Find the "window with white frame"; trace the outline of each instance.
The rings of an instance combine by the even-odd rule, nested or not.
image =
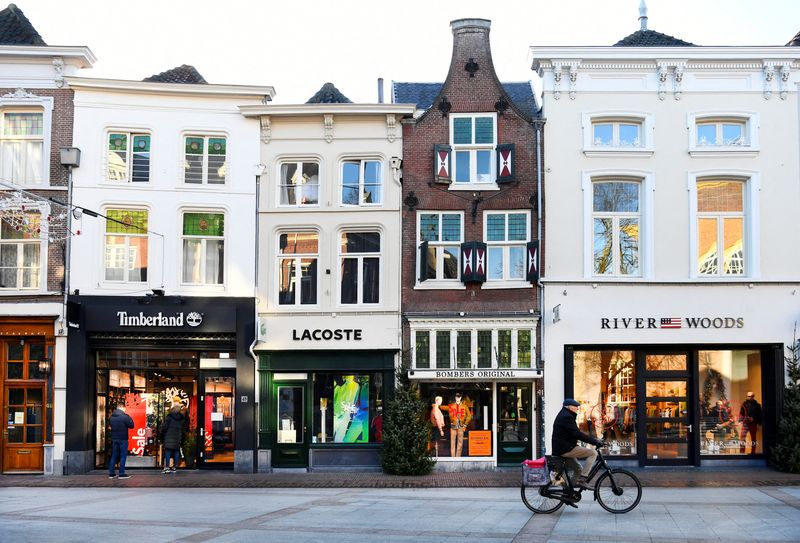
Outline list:
[[[524,280],[526,276],[526,243],[530,241],[529,212],[525,211],[510,211],[498,212],[492,211],[485,213],[484,232],[484,239],[487,245],[487,282],[496,281],[509,281]]]
[[[696,147],[749,146],[747,130],[747,121],[739,119],[715,119],[698,119],[696,122]]]
[[[221,213],[193,212],[184,212],[182,229],[183,241],[183,264],[182,283],[193,285],[220,285],[224,283],[224,228],[225,216]]]
[[[317,305],[318,279],[317,275],[319,252],[319,233],[315,231],[281,232],[278,237],[278,305],[292,306]]]
[[[148,261],[148,211],[139,209],[108,209],[105,213],[106,217],[105,242],[105,266],[104,277],[106,281],[139,283],[147,281]]]
[[[279,201],[281,206],[314,206],[319,204],[319,162],[313,160],[281,161],[279,168]]]
[[[593,119],[592,124],[592,144],[597,147],[622,148],[638,148],[643,147],[643,124],[641,120],[597,119]]]
[[[371,231],[359,232],[342,232],[339,248],[340,270],[340,303],[349,305],[354,304],[378,304],[380,299],[381,236],[379,232]]]
[[[434,212],[422,211],[417,213],[418,221],[418,247],[422,250],[427,241],[426,258],[417,258],[421,265],[425,262],[426,270],[420,270],[428,280],[437,281],[451,281],[458,282],[460,275],[460,246],[463,241],[463,212]]]
[[[640,254],[641,201],[641,182],[636,180],[601,179],[592,181],[593,274],[597,276],[641,276]]]
[[[42,184],[46,162],[44,155],[44,117],[42,111],[15,110],[3,110],[1,114],[0,141],[0,178],[20,185],[33,186]]]
[[[372,159],[364,159],[362,160],[346,160],[342,162],[341,171],[341,201],[343,205],[366,205],[382,203],[383,181],[381,161]]]
[[[743,179],[697,179],[697,199],[696,203],[697,215],[697,273],[701,276],[741,276],[745,274],[745,183]]]
[[[496,114],[450,114],[450,138],[453,156],[454,174],[453,178],[456,185],[461,184],[484,184],[496,182],[495,165],[495,148],[497,140],[496,125]]]
[[[41,272],[41,250],[42,242],[36,233],[39,228],[40,214],[28,213],[28,228],[16,229],[5,221],[0,221],[0,289],[20,290],[25,289],[39,289]]]
[[[108,134],[107,175],[110,182],[124,182],[141,183],[150,181],[151,139],[150,134],[116,131]]]
[[[184,137],[184,181],[188,184],[198,184],[217,185],[225,183],[227,172],[227,138],[223,136],[212,136],[193,135]]]
[[[531,368],[535,357],[533,344],[534,332],[532,325],[524,326],[510,324],[496,328],[480,329],[467,327],[459,329],[412,328],[413,364],[414,369],[449,369],[514,368],[527,369]]]

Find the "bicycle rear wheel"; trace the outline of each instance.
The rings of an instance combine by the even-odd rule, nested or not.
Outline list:
[[[549,497],[544,494],[548,488],[548,485],[538,486],[529,486],[521,485],[521,494],[522,500],[526,507],[535,513],[546,514],[553,513],[563,506],[563,502],[559,499]]]
[[[600,476],[597,481],[595,489],[595,496],[599,504],[606,510],[612,513],[619,514],[626,513],[634,509],[638,504],[642,495],[642,487],[640,482],[634,474],[626,470],[620,469],[612,469]]]

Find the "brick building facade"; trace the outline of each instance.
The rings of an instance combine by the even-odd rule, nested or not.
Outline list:
[[[402,302],[405,354],[410,376],[420,383],[421,395],[432,404],[432,451],[438,458],[438,470],[489,469],[502,463],[515,463],[532,454],[537,414],[534,390],[539,374],[536,354],[539,314],[537,284],[539,223],[537,198],[538,154],[542,123],[529,83],[501,83],[495,73],[489,43],[489,20],[465,19],[451,22],[455,44],[448,74],[444,84],[394,83],[393,101],[417,103],[417,116],[403,122],[403,179]]]

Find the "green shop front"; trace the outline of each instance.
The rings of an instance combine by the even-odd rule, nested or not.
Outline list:
[[[383,409],[394,388],[395,350],[292,350],[259,352],[259,399],[258,468],[261,473],[284,468],[323,469],[379,468],[382,443]]]

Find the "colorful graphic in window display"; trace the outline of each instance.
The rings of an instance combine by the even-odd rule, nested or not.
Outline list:
[[[145,394],[133,393],[126,393],[125,398],[126,413],[133,419],[134,425],[133,429],[129,433],[129,443],[128,448],[131,455],[140,456],[144,454],[146,444],[147,412],[147,399]]]
[[[345,375],[342,382],[337,381],[334,387],[334,443],[367,443],[369,438],[369,376]]]

